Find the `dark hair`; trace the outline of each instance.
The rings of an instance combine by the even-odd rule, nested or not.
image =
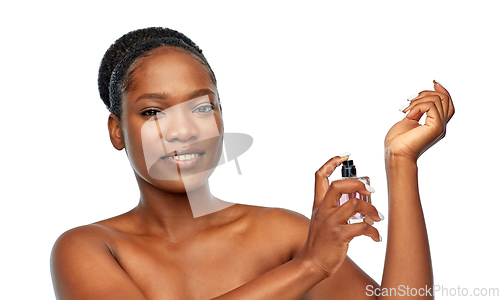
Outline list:
[[[174,47],[180,50],[191,54],[207,67],[210,77],[216,86],[216,78],[202,51],[193,41],[183,34],[171,29],[159,27],[150,27],[129,32],[114,42],[105,53],[100,65],[98,79],[98,85],[100,96],[109,111],[121,118],[122,108],[122,99],[123,93],[127,90],[130,85],[129,79],[132,72],[129,69],[138,59],[145,56],[154,49],[164,46]]]

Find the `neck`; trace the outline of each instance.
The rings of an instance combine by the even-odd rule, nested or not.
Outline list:
[[[142,227],[148,232],[155,234],[165,235],[174,240],[182,239],[211,228],[228,220],[231,215],[228,210],[221,212],[221,210],[233,205],[233,203],[223,201],[213,196],[210,192],[208,181],[199,187],[191,191],[178,193],[166,191],[152,185],[136,174],[140,190],[140,201],[134,212],[138,217]]]

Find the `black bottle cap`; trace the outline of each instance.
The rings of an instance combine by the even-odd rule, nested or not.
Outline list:
[[[342,177],[356,177],[356,169],[353,163],[353,160],[347,160],[349,161],[344,161],[342,164]]]

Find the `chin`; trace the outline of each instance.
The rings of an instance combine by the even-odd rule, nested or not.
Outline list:
[[[170,168],[166,168],[163,162],[160,159],[157,163],[153,164],[145,176],[141,175],[142,178],[152,184],[166,191],[171,191],[175,193],[188,193],[195,190],[208,183],[208,180],[215,168],[215,166],[202,168],[199,170],[183,170],[177,171]]]

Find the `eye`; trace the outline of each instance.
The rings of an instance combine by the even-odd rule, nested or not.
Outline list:
[[[147,109],[149,110],[142,111],[141,114],[145,116],[152,116],[156,115],[160,113],[163,114],[163,112],[159,110],[155,109]]]
[[[204,105],[197,108],[192,112],[206,113],[209,113],[214,111],[215,109],[214,103],[213,105],[212,103],[209,105]]]

